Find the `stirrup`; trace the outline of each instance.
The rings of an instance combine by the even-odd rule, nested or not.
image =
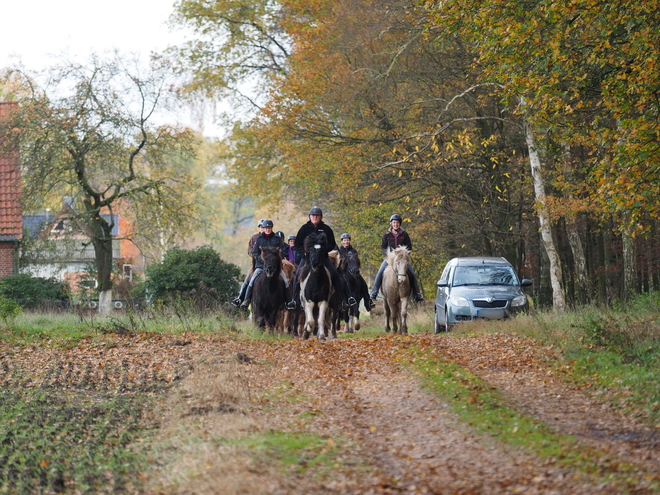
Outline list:
[[[242,309],[247,309],[249,305],[249,301],[247,300],[246,300],[242,302],[239,307]]]
[[[369,310],[371,310],[375,308],[376,306],[376,301],[374,299],[370,299],[369,303],[370,307]]]
[[[287,310],[295,310],[296,308],[296,301],[294,300],[292,300],[285,303],[285,306]]]
[[[418,293],[416,294],[415,295],[415,301],[419,303],[424,301],[424,297],[419,293]]]
[[[356,299],[352,296],[350,296],[347,301],[349,306],[352,307],[356,305],[357,303]]]
[[[241,307],[240,306],[242,302],[243,301],[239,298],[241,297],[235,297],[231,302],[231,304],[237,307]]]

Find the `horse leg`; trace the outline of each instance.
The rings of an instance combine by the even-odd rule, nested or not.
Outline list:
[[[391,311],[390,306],[387,300],[388,299],[384,299],[384,304],[386,320],[386,327],[385,329],[388,334],[391,330],[390,323],[390,319]]]
[[[326,342],[325,326],[326,328],[326,314],[328,310],[328,301],[321,301],[319,304],[318,318],[317,323],[318,333],[317,338],[319,342]]]
[[[391,316],[392,322],[392,331],[395,335],[399,333],[400,310],[400,301],[396,301],[392,306]]]
[[[406,297],[401,300],[401,315],[400,332],[403,336],[408,333],[407,328],[407,315],[409,299],[410,298]]]
[[[314,329],[314,302],[305,302],[305,324],[303,334],[303,339],[307,340],[312,333]]]

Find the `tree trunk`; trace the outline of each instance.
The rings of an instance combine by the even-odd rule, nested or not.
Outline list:
[[[566,305],[565,300],[565,296],[562,284],[562,276],[561,263],[552,234],[551,225],[546,203],[545,186],[541,168],[542,166],[540,155],[535,142],[533,131],[530,124],[525,121],[525,128],[526,140],[529,152],[531,171],[533,181],[542,241],[545,250],[548,256],[550,265],[550,277],[553,294],[553,308],[557,311],[564,311]]]
[[[112,232],[112,226],[96,211],[91,220],[88,224],[92,232],[92,243],[94,248],[99,296],[99,313],[106,316],[110,314],[112,309],[112,279],[113,257]]]
[[[587,262],[583,247],[583,244],[578,231],[576,223],[574,219],[567,219],[566,224],[566,229],[569,243],[574,259],[577,282],[577,300],[581,303],[586,303],[590,302],[593,294],[593,285],[588,273]]]
[[[623,268],[623,290],[622,297],[627,300],[631,295],[637,292],[636,254],[635,253],[634,238],[632,234],[632,227],[630,226],[629,215],[626,213],[624,220],[625,223],[622,229],[622,246]]]

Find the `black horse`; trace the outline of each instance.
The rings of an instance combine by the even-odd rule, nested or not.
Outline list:
[[[357,252],[353,250],[348,252],[341,259],[339,267],[339,272],[345,279],[349,294],[357,300],[359,303],[346,309],[341,309],[338,313],[335,319],[335,327],[339,327],[341,321],[345,322],[344,333],[352,333],[360,329],[359,316],[360,318],[359,304],[360,300],[364,301],[365,308],[370,309],[371,305],[368,288],[366,283],[360,273],[361,264]]]
[[[305,238],[304,247],[307,261],[301,266],[299,275],[300,285],[300,299],[305,312],[305,325],[302,338],[307,339],[316,332],[318,340],[323,343],[326,339],[326,329],[330,328],[331,335],[336,338],[336,330],[332,328],[330,318],[332,307],[337,304],[335,294],[337,290],[334,282],[338,277],[334,268],[330,263],[328,256],[327,238],[324,233],[314,233]]]
[[[261,328],[267,327],[269,332],[273,332],[275,328],[279,310],[283,308],[286,299],[285,284],[282,275],[282,260],[279,248],[265,247],[260,248],[263,264],[263,271],[254,282],[252,297],[252,307],[256,324]]]

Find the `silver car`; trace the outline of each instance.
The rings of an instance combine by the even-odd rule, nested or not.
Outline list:
[[[437,284],[437,292],[435,304],[434,333],[449,331],[454,324],[463,321],[471,321],[477,318],[492,319],[502,319],[519,312],[527,312],[529,305],[522,288],[533,285],[530,279],[520,281],[511,264],[505,258],[487,257],[467,257],[465,258],[454,258],[447,263]]]

